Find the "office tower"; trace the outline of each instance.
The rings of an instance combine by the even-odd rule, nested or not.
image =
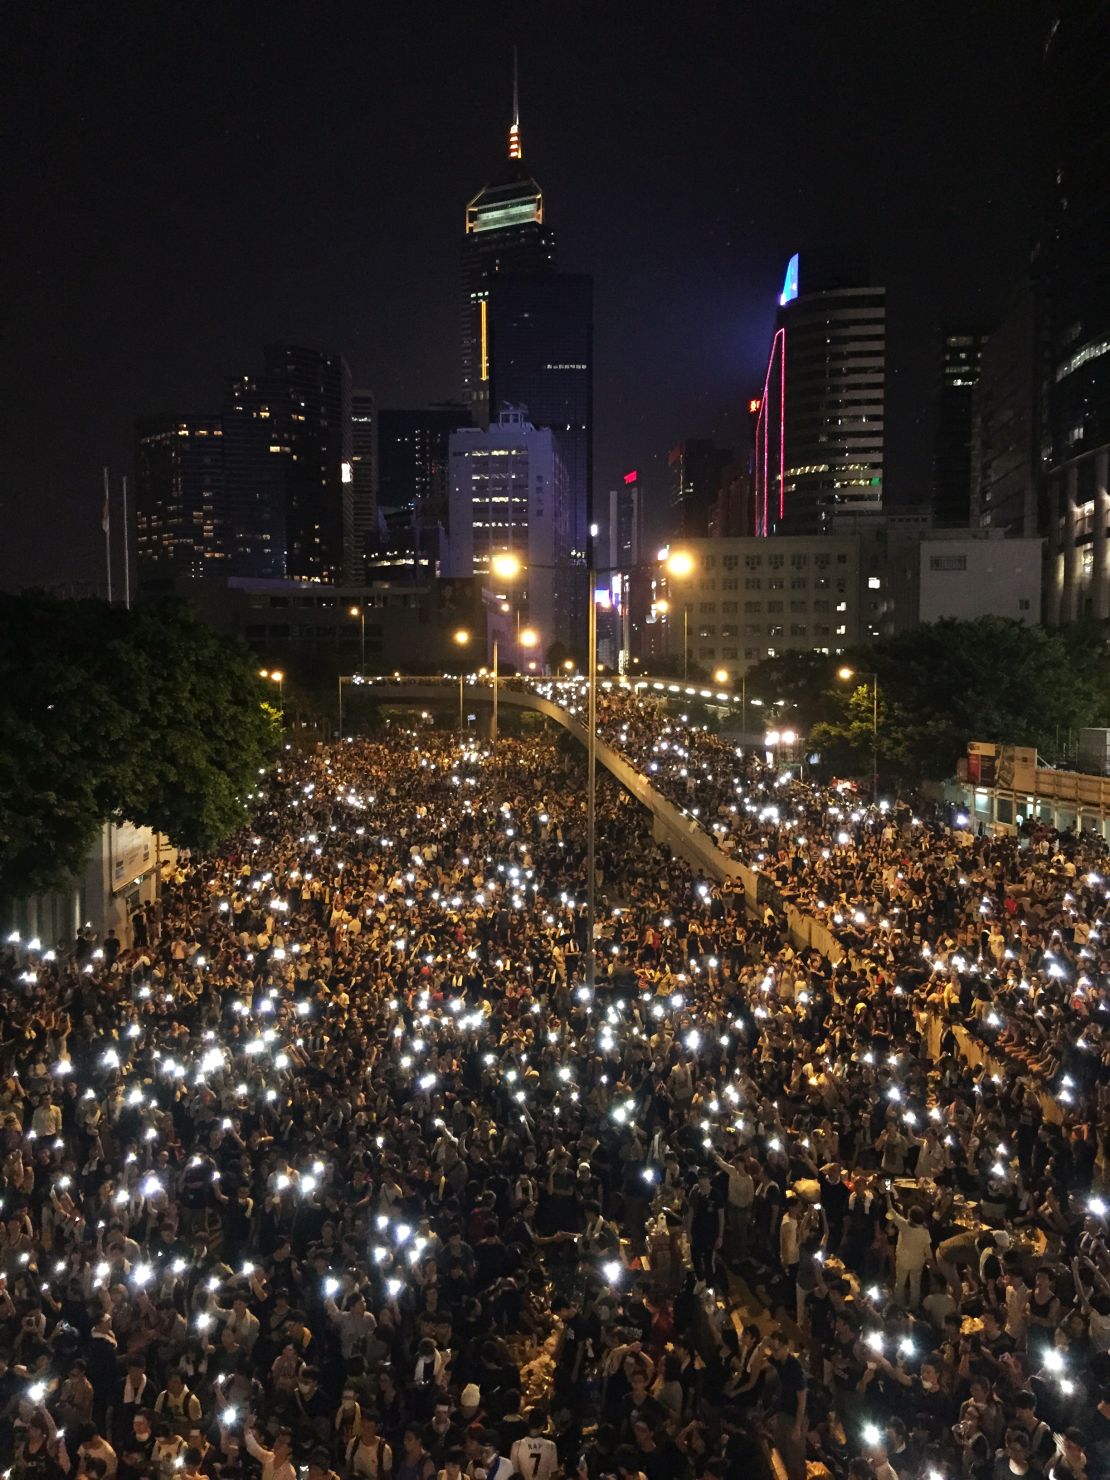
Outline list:
[[[668,606],[662,626],[672,655],[683,654],[706,674],[721,666],[736,675],[765,659],[793,651],[808,651],[834,655],[857,646],[863,638],[859,536],[820,535],[766,540],[752,536],[721,540],[691,540],[681,546],[692,558],[689,574],[679,577],[661,570],[659,594],[665,596]]]
[[[354,390],[351,397],[351,449],[349,476],[345,476],[343,514],[344,568],[347,581],[358,581],[365,577],[366,554],[376,529],[378,454],[377,449],[377,419],[375,398],[370,390]]]
[[[735,459],[734,451],[717,447],[710,439],[688,439],[671,449],[667,457],[670,477],[670,526],[672,534],[676,539],[704,538],[708,535],[710,518],[720,493],[725,471]]]
[[[150,588],[164,578],[202,576],[227,567],[227,532],[222,429],[220,418],[212,416],[148,417],[136,422],[134,506],[137,575],[140,586]]]
[[[1107,84],[1107,60],[1110,56],[1110,7],[1092,0],[1053,5],[1044,58],[1044,117],[1051,171],[1047,186],[1046,218],[1037,263],[1040,291],[1041,443],[1046,486],[1049,543],[1048,618],[1053,622],[1110,617],[1110,571],[1106,532],[1110,519],[1110,88]]]
[[[934,456],[934,520],[937,527],[967,527],[970,518],[974,392],[978,380],[984,337],[980,332],[944,335],[940,385],[937,391]]]
[[[1035,354],[1035,307],[1032,293],[1024,291],[998,326],[983,342],[978,382],[975,388],[971,464],[972,495],[970,525],[998,530],[1012,536],[1034,536],[1038,531],[1037,504],[1037,445]]]
[[[470,200],[466,208],[462,263],[461,345],[462,351],[462,399],[476,425],[485,426],[498,409],[490,395],[490,348],[489,301],[491,286],[502,275],[537,277],[555,271],[555,236],[545,221],[544,194],[523,163],[514,61],[513,120],[509,130],[508,159],[499,173]]]
[[[493,282],[488,303],[490,408],[512,405],[522,407],[532,425],[552,428],[556,436],[569,481],[572,516],[572,546],[575,562],[585,563],[592,493],[593,352],[593,279],[585,275],[552,273],[539,276],[503,275]]]
[[[223,421],[233,567],[235,574],[337,580],[343,575],[344,465],[351,462],[351,376],[343,358],[285,344],[266,347],[261,374],[237,377],[229,385]]]
[[[443,574],[455,578],[482,575],[489,590],[509,603],[515,614],[539,631],[542,651],[553,641],[569,642],[571,634],[570,587],[571,541],[568,479],[557,440],[551,429],[534,427],[519,408],[506,407],[488,427],[463,428],[451,434],[449,461],[449,546]],[[503,583],[491,571],[492,556],[509,551],[517,557],[523,570],[515,582]]]
[[[445,402],[418,409],[381,409],[378,414],[378,504],[390,517],[405,512],[411,525],[446,524],[449,438],[452,432],[471,423],[469,410],[459,403]]]
[[[609,633],[609,662],[623,673],[629,670],[633,656],[642,657],[637,640],[649,611],[654,564],[649,566],[644,531],[642,492],[636,469],[624,474],[621,484],[609,493],[608,542],[608,569],[598,583],[610,610]]]
[[[884,450],[885,340],[885,289],[865,285],[866,274],[848,259],[816,251],[791,257],[785,277],[756,424],[754,534],[823,534],[837,508],[881,505]]]
[[[707,534],[711,537],[730,538],[748,535],[753,528],[754,510],[751,466],[734,461],[722,469],[720,486],[717,497],[709,511]]]
[[[608,546],[608,567],[615,571],[628,571],[648,557],[644,536],[642,491],[639,483],[638,472],[634,470],[624,474],[621,485],[609,493]]]

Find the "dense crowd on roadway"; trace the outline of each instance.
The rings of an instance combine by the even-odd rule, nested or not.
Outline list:
[[[648,816],[607,777],[598,786],[596,986],[587,985],[585,798],[580,754],[545,735],[489,743],[421,729],[289,754],[259,781],[252,827],[215,857],[178,861],[124,940],[84,932],[65,950],[11,937],[0,950],[0,1460],[18,1480],[171,1480],[175,1472],[239,1480],[513,1480],[742,1480],[779,1471],[862,1480],[1099,1480],[1110,1473],[1110,1268],[1102,1187],[1106,1082],[1103,846],[1034,829],[1019,839],[983,839],[802,784],[630,695],[606,692],[600,733],[774,887],[753,919],[740,884],[702,878],[652,839]],[[844,950],[838,962],[792,944],[780,900],[821,918]]]

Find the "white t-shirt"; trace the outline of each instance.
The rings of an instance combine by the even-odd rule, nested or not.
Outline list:
[[[355,1437],[349,1444],[347,1450],[347,1464],[353,1475],[360,1477],[364,1480],[380,1480],[380,1476],[391,1471],[393,1460],[391,1448],[381,1437],[370,1443],[364,1443],[360,1437]]]
[[[527,1480],[552,1480],[559,1470],[558,1452],[555,1443],[547,1438],[529,1435],[514,1442],[511,1448],[511,1461],[514,1470],[518,1472]]]

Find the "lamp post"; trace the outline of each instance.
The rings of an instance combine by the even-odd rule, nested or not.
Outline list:
[[[285,676],[283,670],[273,670],[262,668],[259,672],[259,676],[278,685],[279,701],[279,709],[284,720],[284,707],[283,688]]]
[[[687,580],[694,572],[698,563],[693,554],[684,550],[678,550],[670,554],[665,561],[665,569],[670,576],[679,580]],[[682,605],[683,617],[683,679],[688,681],[688,603],[684,596]]]
[[[365,677],[365,611],[363,607],[358,605],[351,605],[348,610],[349,616],[359,618],[360,624],[360,663],[359,672],[361,677]]]
[[[878,804],[878,764],[877,760],[878,744],[878,678],[875,672],[859,673],[848,665],[838,669],[838,677],[847,682],[854,678],[870,680],[872,687],[872,805]]]
[[[459,725],[460,735],[465,734],[464,705],[464,673],[460,667],[459,680]],[[453,633],[453,640],[460,648],[464,647],[469,643],[471,635],[469,629],[459,628]]]
[[[742,698],[742,732],[746,737],[746,711],[747,707],[746,688],[746,670],[741,676]],[[715,670],[713,674],[713,681],[721,686],[733,681],[732,676],[728,670],[722,667]]]
[[[530,625],[518,631],[517,641],[520,648],[527,650],[535,649],[539,645],[540,637],[538,631]]]
[[[492,648],[492,700],[491,741],[496,741],[498,737],[498,692],[499,662],[499,648],[498,639],[494,638]]]
[[[493,553],[489,561],[489,570],[492,575],[505,582],[512,582],[521,574],[522,566],[519,557],[509,549]],[[496,741],[498,734],[498,691],[499,669],[499,643],[496,637],[493,642],[492,659],[492,707],[491,740]]]

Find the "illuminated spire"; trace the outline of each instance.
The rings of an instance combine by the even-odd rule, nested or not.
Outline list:
[[[521,160],[522,152],[519,118],[518,80],[517,49],[514,45],[513,54],[513,97],[512,120],[509,131],[509,144],[508,153],[510,160]]]

